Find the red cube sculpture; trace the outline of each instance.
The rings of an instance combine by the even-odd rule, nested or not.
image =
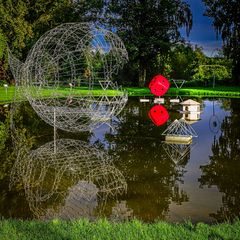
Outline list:
[[[168,90],[170,86],[170,84],[168,80],[164,76],[160,75],[156,75],[151,81],[149,85],[149,86],[151,93],[155,95],[156,96],[163,96]]]
[[[169,119],[169,115],[168,112],[164,106],[160,105],[156,105],[154,106],[150,109],[150,110],[148,114],[153,123],[157,126],[161,126],[162,125]]]

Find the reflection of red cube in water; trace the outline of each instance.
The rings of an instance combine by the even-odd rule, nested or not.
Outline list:
[[[162,96],[166,93],[170,86],[170,83],[169,82],[164,76],[160,75],[156,75],[151,81],[149,85],[149,86],[151,93],[155,95],[156,96]]]
[[[160,126],[164,124],[169,118],[169,115],[165,107],[161,105],[156,105],[152,107],[149,112],[148,115],[152,121],[156,126]]]

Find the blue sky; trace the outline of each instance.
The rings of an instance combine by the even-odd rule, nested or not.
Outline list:
[[[212,25],[212,19],[209,18],[205,16],[203,16],[205,9],[204,3],[200,0],[184,0],[190,4],[193,16],[193,26],[189,37],[187,37],[184,30],[181,31],[187,42],[188,41],[194,45],[196,44],[202,47],[205,54],[209,56],[216,54],[216,48],[220,49],[222,45],[221,38],[217,40],[216,33]]]

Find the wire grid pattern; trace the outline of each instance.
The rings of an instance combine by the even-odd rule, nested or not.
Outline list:
[[[179,136],[187,136],[198,137],[197,133],[195,131],[191,126],[191,125],[187,123],[185,119],[181,118],[182,119],[175,119],[167,128],[162,134],[162,135]]]
[[[100,27],[87,23],[65,23],[47,32],[38,40],[29,53],[24,64],[17,60],[9,51],[9,61],[12,72],[17,82],[18,86],[22,86],[23,95],[26,96],[32,106],[39,116],[49,124],[63,130],[74,132],[91,130],[111,119],[111,117],[119,114],[125,105],[128,98],[127,93],[120,88],[116,83],[112,82],[112,76],[118,72],[128,60],[128,54],[124,45],[120,38],[114,33]]]
[[[185,157],[190,157],[190,152],[192,148],[196,145],[196,143],[190,144],[185,144],[169,143],[164,141],[163,143],[163,147],[165,151],[171,160],[176,164],[180,164]]]
[[[125,179],[121,172],[113,165],[112,160],[107,153],[85,143],[79,140],[67,139],[61,139],[47,143],[35,150],[30,151],[28,155],[20,154],[15,163],[11,173],[11,179],[10,188],[18,182],[22,183],[24,187],[26,196],[30,208],[37,219],[50,219],[54,218],[71,219],[83,217],[93,218],[96,207],[100,213],[104,209],[107,199],[112,198],[116,198],[117,196],[125,193],[127,189],[127,184]]]

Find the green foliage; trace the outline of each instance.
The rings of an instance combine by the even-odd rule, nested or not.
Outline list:
[[[5,147],[5,143],[7,139],[8,135],[8,131],[6,130],[8,130],[6,126],[3,122],[0,122],[0,155],[2,151]]]
[[[224,45],[224,53],[233,60],[233,76],[236,83],[240,84],[240,36],[239,32],[240,26],[240,20],[239,16],[240,12],[240,1],[234,0],[223,1],[215,0],[203,0],[206,6],[206,13],[205,11],[206,16],[213,18],[213,24],[216,30],[218,35],[221,35]]]
[[[207,82],[212,81],[219,81],[227,79],[231,78],[230,77],[230,73],[228,72],[226,67],[221,65],[200,65],[196,73],[193,77],[194,80],[199,80]]]
[[[89,21],[96,21],[100,18],[103,1],[98,1],[94,0],[84,1],[55,0],[25,1],[21,0],[17,1],[9,0],[6,1],[0,0],[0,34],[2,34],[7,41],[11,50],[19,57],[25,57],[30,48],[43,33],[57,25],[64,22]]]
[[[6,49],[7,45],[6,44],[7,40],[3,34],[2,34],[0,30],[0,59],[1,61],[6,53]]]
[[[204,63],[206,61],[206,57],[204,55],[202,51],[202,49],[197,46],[194,47],[194,48],[190,45],[185,44],[181,44],[172,48],[169,55],[169,61],[172,68],[171,77],[172,78],[177,79],[181,79],[190,80],[194,74],[196,69],[199,65]]]
[[[240,98],[240,88],[238,87],[226,87],[220,86],[222,87],[214,87],[216,88],[208,87],[185,87],[180,89],[171,87],[168,91],[166,95],[169,96],[174,96],[178,95],[183,96],[193,96],[204,97],[208,96],[215,97]],[[147,88],[139,88],[129,87],[125,89],[127,90],[129,95],[132,96],[152,96],[149,89]]]
[[[233,224],[227,223],[209,225],[201,223],[194,225],[190,222],[186,222],[181,224],[173,224],[165,222],[158,222],[151,224],[145,224],[137,220],[117,224],[108,222],[107,220],[99,220],[96,222],[89,222],[88,220],[62,221],[57,219],[48,222],[34,221],[1,220],[0,225],[1,239],[31,240],[36,239],[40,240],[43,239],[91,239],[132,239],[136,240],[141,239],[157,239],[161,240],[172,239],[196,239],[200,240],[213,239],[240,239],[240,222],[236,220]]]
[[[189,33],[192,23],[192,17],[189,5],[185,2],[181,0],[171,0],[163,1],[157,0],[135,1],[124,1],[120,0],[116,1],[111,0],[107,6],[109,15],[108,16],[110,25],[117,27],[117,32],[123,40],[129,53],[130,63],[137,64],[137,68],[138,72],[140,85],[144,85],[147,74],[147,70],[151,72],[152,66],[159,54],[166,55],[174,42],[181,40],[179,29],[181,27],[186,27],[187,32]]]

